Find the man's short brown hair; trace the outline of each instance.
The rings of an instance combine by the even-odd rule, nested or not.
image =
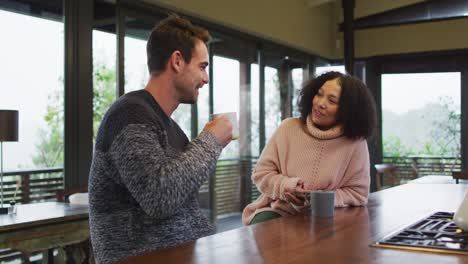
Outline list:
[[[148,69],[150,74],[158,74],[164,70],[168,60],[172,53],[177,50],[181,52],[183,58],[186,63],[190,63],[192,56],[192,52],[195,46],[196,38],[202,41],[206,44],[211,40],[211,36],[207,30],[201,27],[193,25],[191,22],[174,14],[172,14],[154,27],[149,37],[147,44],[147,61]]]

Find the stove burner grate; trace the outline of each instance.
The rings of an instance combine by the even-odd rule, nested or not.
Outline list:
[[[391,234],[371,245],[371,246],[389,248],[397,248],[415,250],[462,254],[468,254],[468,232],[458,228],[452,220],[454,213],[448,212],[436,212],[425,218],[398,231]]]

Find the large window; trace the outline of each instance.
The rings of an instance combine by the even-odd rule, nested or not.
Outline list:
[[[124,45],[125,49],[124,53],[125,77],[125,92],[128,92],[142,89],[146,86],[149,76],[147,65],[146,45],[149,35],[151,27],[151,23],[145,23],[134,18],[126,17],[126,35],[124,41]]]
[[[266,141],[268,141],[274,132],[281,122],[281,113],[280,92],[278,74],[278,69],[266,66],[265,69],[265,125]]]
[[[0,9],[0,34],[1,38],[0,45],[0,108],[19,110],[19,142],[4,143],[4,170],[28,169],[54,167],[63,167],[64,105],[64,28],[60,15],[37,15],[46,13],[37,12],[33,14],[11,12]]]
[[[232,59],[219,56],[214,56],[213,61],[213,79],[214,113],[229,112],[236,112],[239,120],[239,81],[240,83],[239,72],[240,66],[239,61]],[[235,158],[239,157],[239,140],[233,140],[223,151],[220,158]]]
[[[296,56],[283,55],[288,53],[277,54],[270,51],[265,55],[266,66],[264,71],[265,75],[265,133],[266,141],[268,141],[284,119],[292,117],[297,117],[300,115],[298,110],[297,101],[305,78],[308,78],[308,68],[305,58],[299,58]]]
[[[455,72],[447,73],[390,74],[382,74],[382,109],[383,131],[383,150],[384,156],[420,156],[443,157],[460,157],[460,106],[461,102],[460,91],[460,73]]]
[[[292,103],[293,111],[292,116],[295,117],[300,117],[300,113],[298,107],[298,102],[300,95],[300,93],[304,85],[307,80],[308,74],[308,70],[305,66],[304,68],[296,68],[292,69],[291,74],[292,78],[293,92]]]
[[[115,100],[117,96],[116,83],[116,34],[97,30],[93,30],[93,136],[95,139],[100,124],[104,115],[110,106]]]
[[[259,87],[260,89],[259,82],[259,69],[258,64],[251,64],[251,153],[252,157],[258,157],[260,154],[260,148],[259,150],[260,143],[259,118]]]
[[[198,90],[199,94],[196,106],[197,106],[198,118],[198,134],[202,131],[204,127],[209,120],[209,85],[205,85],[200,89]],[[209,68],[213,66],[209,65],[206,69],[207,72],[210,72]]]

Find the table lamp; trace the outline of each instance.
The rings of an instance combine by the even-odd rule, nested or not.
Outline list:
[[[3,142],[14,141],[18,141],[18,110],[0,110],[0,197],[1,201],[0,214],[8,214],[8,208],[4,207],[3,186]]]

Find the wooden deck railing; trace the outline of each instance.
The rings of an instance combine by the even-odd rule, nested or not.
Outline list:
[[[242,202],[246,197],[249,201],[254,200],[258,197],[259,193],[254,184],[247,184],[247,189],[243,188],[241,178],[249,180],[257,159],[256,157],[249,158],[222,160],[218,161],[215,176],[215,182],[214,186],[215,196],[215,211],[217,216],[241,211],[243,206]],[[13,199],[18,181],[21,181],[17,192],[15,200],[19,203],[26,203],[51,200],[56,200],[56,191],[63,189],[64,182],[63,175],[63,168],[49,168],[44,169],[9,171],[4,173],[4,200],[8,202]],[[384,157],[383,163],[392,163],[396,165],[398,169],[398,177],[402,182],[429,174],[450,175],[452,171],[456,171],[461,169],[461,159],[453,157],[427,157],[416,156],[412,157]],[[202,187],[201,192],[209,192],[210,190],[207,184]]]
[[[457,157],[440,157],[418,156],[411,156],[409,157],[384,157],[383,160],[384,163],[392,163],[397,167],[398,171],[397,176],[400,183],[403,183],[409,180],[428,175],[451,175],[452,171],[461,171],[461,159]]]
[[[244,199],[243,195],[248,195],[247,190],[243,194],[242,182],[242,178],[250,180],[250,176],[254,165],[256,161],[256,158],[252,158],[248,159],[239,159],[219,160],[216,170],[216,181],[215,185],[216,199],[216,214],[219,215],[242,212],[243,207],[242,202]]]
[[[48,168],[46,169],[22,170],[4,172],[3,191],[4,189],[4,201],[8,202],[14,199],[18,203],[26,204],[25,203],[54,200],[56,199],[56,191],[63,189],[64,182],[63,175],[63,168]]]
[[[244,177],[250,181],[250,177],[255,166],[257,159],[258,158],[219,160],[216,170],[214,192],[215,190],[215,216],[241,212],[243,210],[242,205],[243,196],[248,196],[249,201],[255,200],[260,194],[255,184],[250,183],[249,190],[241,191],[241,178]],[[384,157],[384,163],[394,163],[398,169],[398,182],[403,183],[409,180],[426,175],[434,174],[441,175],[451,175],[452,170],[460,170],[462,161],[458,158],[426,157]],[[200,192],[207,193],[211,191],[207,183],[201,187]],[[387,182],[385,185],[388,186]]]
[[[250,181],[250,177],[257,158],[244,158],[240,159],[227,159],[218,161],[214,177],[214,183],[211,187],[207,182],[201,187],[200,192],[205,199],[210,192],[213,192],[212,198],[214,201],[210,209],[213,211],[213,217],[215,218],[222,215],[241,212],[246,202],[249,203],[252,198],[256,198],[256,186],[252,187]],[[247,181],[248,182],[243,182],[242,178]],[[205,200],[203,203],[207,204]]]
[[[64,181],[63,176],[63,168],[48,168],[44,169],[9,171],[4,173],[4,199],[7,203],[14,198],[17,203],[26,203],[51,200],[55,200],[57,190],[63,190]],[[241,191],[241,174],[249,179],[256,160],[255,158],[242,159],[219,160],[215,173],[215,186],[214,184],[216,213],[218,215],[238,212],[242,209],[241,200],[242,202]],[[199,191],[204,192],[210,191],[206,183]],[[255,192],[256,188],[252,188],[252,192]],[[16,191],[16,197],[14,197]]]

